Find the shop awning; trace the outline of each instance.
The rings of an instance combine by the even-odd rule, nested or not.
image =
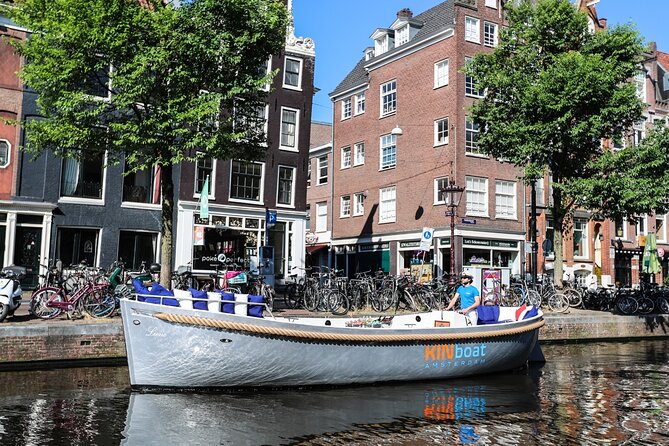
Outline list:
[[[316,244],[312,245],[308,245],[306,246],[306,250],[308,254],[313,254],[313,253],[318,251],[329,246],[328,244]]]

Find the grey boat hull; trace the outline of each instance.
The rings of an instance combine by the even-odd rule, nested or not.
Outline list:
[[[307,325],[295,321],[267,318],[263,319],[163,306],[124,299],[121,303],[131,385],[136,386],[186,388],[338,385],[377,382],[446,379],[510,370],[524,366],[536,342],[542,316],[509,324],[455,328],[431,328],[411,330],[396,328],[376,328],[356,329],[326,326]],[[210,326],[193,323],[182,323],[160,319],[165,315],[192,317],[207,321]],[[293,331],[315,334],[317,339],[281,334],[287,328]],[[229,324],[241,323],[252,330],[229,329]],[[351,342],[340,338],[348,333],[355,333],[357,338]],[[431,337],[447,332],[451,339],[437,340]],[[401,340],[408,335],[413,336],[412,340]]]

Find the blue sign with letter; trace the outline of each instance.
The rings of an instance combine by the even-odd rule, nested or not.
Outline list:
[[[275,210],[271,210],[267,209],[266,212],[266,226],[269,228],[275,226],[277,222],[277,211]]]

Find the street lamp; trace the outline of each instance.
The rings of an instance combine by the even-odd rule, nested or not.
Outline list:
[[[449,285],[453,286],[456,282],[455,277],[455,216],[464,188],[457,186],[454,181],[450,178],[448,185],[439,191],[443,194],[448,194],[448,205],[449,209],[446,213],[446,216],[450,216],[450,270]]]

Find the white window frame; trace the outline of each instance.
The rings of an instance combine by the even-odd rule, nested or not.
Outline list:
[[[391,169],[396,167],[397,163],[397,152],[396,135],[391,134],[387,134],[380,137],[380,148],[379,153],[380,159],[379,170],[386,170]],[[388,161],[384,163],[384,159],[387,159]]]
[[[646,135],[646,121],[645,117],[642,117],[642,120],[634,123],[633,126],[633,142],[634,146],[639,146]]]
[[[317,169],[318,173],[317,178],[316,185],[322,185],[328,183],[328,176],[329,178],[328,172],[330,167],[328,158],[327,154],[317,158]],[[321,175],[322,168],[325,168],[325,176]]]
[[[434,64],[434,89],[449,85],[449,59],[445,59],[439,61]]]
[[[395,31],[395,36],[394,43],[395,47],[400,46],[409,42],[410,38],[410,33],[409,24],[407,23],[406,25],[396,30]]]
[[[353,157],[354,161],[354,166],[358,166],[366,164],[365,163],[365,146],[364,142],[354,143],[354,153]]]
[[[300,118],[300,110],[298,109],[287,107],[281,107],[280,124],[279,149],[282,150],[294,152],[299,152],[298,143],[299,136]],[[284,119],[283,117],[284,111],[293,112],[295,113],[295,117],[294,132],[293,136],[294,138],[294,146],[283,145],[283,131]]]
[[[379,190],[379,223],[392,223],[396,221],[396,210],[397,206],[396,197],[396,186],[390,186]]]
[[[469,97],[480,98],[484,97],[484,92],[482,92],[478,89],[473,77],[465,74],[465,95]],[[473,59],[470,57],[465,57],[465,66],[471,63]]]
[[[621,223],[622,231],[622,235],[620,236],[617,235],[617,222],[613,221],[614,226],[613,230],[614,230],[613,234],[616,239],[627,240],[628,240],[628,227],[629,223],[627,219],[623,218]]]
[[[263,76],[265,76],[271,71],[272,63],[272,56],[270,55],[266,63],[265,64],[265,72]],[[263,87],[263,91],[270,91],[271,85],[271,80],[268,80]]]
[[[667,214],[655,214],[655,225],[656,241],[662,243],[667,243],[667,231],[666,227],[667,221]],[[658,220],[662,222],[660,231],[658,233],[657,224]]]
[[[497,0],[485,0],[485,6],[490,8],[497,9]]]
[[[340,197],[340,218],[347,218],[351,216],[351,196],[349,195],[345,195]]]
[[[483,25],[484,33],[484,46],[491,47],[498,47],[498,32],[499,28],[497,24],[492,22],[484,21],[484,27]],[[487,28],[492,27],[492,33],[489,32]]]
[[[12,144],[7,140],[5,139],[0,139],[0,145],[5,144],[6,146],[7,153],[6,157],[6,161],[4,164],[0,165],[0,168],[6,168],[9,166],[11,159]]]
[[[480,132],[480,130],[469,116],[465,116],[465,154],[467,155],[483,157],[488,157],[479,150],[478,141],[474,143],[469,142],[468,137],[469,134],[472,134],[472,141],[474,138],[478,140],[478,135]]]
[[[352,114],[352,98],[348,97],[350,98],[343,99],[341,103],[341,120],[343,120],[351,118]]]
[[[277,171],[276,199],[277,207],[286,207],[295,208],[295,198],[296,176],[296,168],[293,166],[283,165],[279,165]],[[286,169],[292,171],[291,181],[290,202],[288,203],[280,203],[279,200],[280,187],[279,187],[281,180],[281,169]]]
[[[211,201],[215,199],[215,184],[217,164],[217,160],[212,158],[212,166],[211,175],[209,179],[208,188],[208,197]],[[198,168],[199,161],[204,158],[200,158],[195,161],[194,169],[193,198],[200,199],[201,193],[197,191]]]
[[[353,212],[353,216],[359,216],[364,215],[364,205],[365,195],[363,192],[359,192],[354,194]]]
[[[380,85],[380,117],[391,115],[396,113],[397,107],[397,83],[396,78]]]
[[[350,146],[346,146],[341,149],[341,169],[347,169],[351,167],[352,165],[352,155],[351,148]]]
[[[230,166],[229,164],[230,172],[229,181],[228,196],[228,200],[231,202],[243,203],[262,204],[264,203],[264,185],[266,178],[266,167],[265,162],[250,161],[238,160],[230,160]],[[260,165],[261,169],[261,177],[259,187],[259,196],[258,200],[254,200],[241,198],[232,197],[232,191],[233,187],[232,183],[233,175],[232,168],[233,170],[233,161],[241,162],[247,164],[256,164]]]
[[[573,226],[572,243],[572,250],[576,239],[575,234],[577,231],[577,222],[583,224],[582,229],[578,229],[582,234],[581,243],[583,247],[583,253],[580,255],[576,255],[574,252],[574,259],[587,259],[589,255],[588,224],[588,220],[585,218],[574,218]]]
[[[450,198],[448,194],[444,194],[441,200],[440,193],[441,189],[447,187],[449,182],[449,176],[439,177],[434,179],[434,194],[433,201],[434,199],[433,205],[446,205],[450,202],[449,198]]]
[[[434,147],[445,145],[449,144],[449,117],[444,117],[434,121]],[[445,123],[445,129],[440,130],[440,126]],[[445,133],[445,137],[442,139],[440,139],[440,134]]]
[[[300,91],[302,90],[301,85],[303,69],[303,59],[296,57],[286,56],[284,60],[283,88],[296,90]],[[297,87],[286,83],[287,65],[289,60],[292,61],[297,61],[299,66]]]
[[[71,203],[76,203],[96,205],[105,205],[106,187],[106,180],[108,169],[108,155],[106,151],[102,158],[102,174],[101,179],[102,185],[101,198],[79,197],[65,195],[65,197],[61,188],[62,184],[62,178],[59,178],[59,195],[58,202]],[[59,175],[63,175],[63,167],[61,163]],[[61,160],[64,164],[65,159]]]
[[[648,234],[648,227],[647,214],[642,217],[637,219],[638,220],[635,225],[635,231],[637,236],[643,236]]]
[[[516,194],[517,193],[516,182],[505,180],[495,180],[495,217],[501,219],[517,219]],[[510,199],[510,205],[500,202],[504,198]],[[509,187],[510,187],[511,191],[505,190],[500,190]]]
[[[480,44],[480,19],[475,17],[465,16],[464,26],[465,32],[465,41],[467,41],[475,43]]]
[[[320,202],[316,204],[316,223],[315,232],[318,233],[327,232],[327,214],[328,216],[327,207],[327,202]]]
[[[634,78],[636,89],[636,93],[638,98],[646,104],[646,73],[642,66],[635,74]]]
[[[355,97],[355,104],[354,115],[359,115],[364,113],[365,111],[365,92],[361,92],[363,93],[356,94]]]
[[[466,215],[479,216],[488,217],[488,179],[484,177],[466,176],[465,179],[466,186],[465,187]],[[474,198],[478,198],[475,201]]]

